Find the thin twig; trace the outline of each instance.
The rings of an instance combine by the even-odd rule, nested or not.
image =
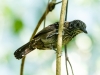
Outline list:
[[[42,22],[45,18],[45,17],[49,12],[49,10],[47,9],[42,16],[37,25],[32,35],[31,40],[33,38],[36,33]]]
[[[50,1],[49,5],[48,5],[46,10],[40,19],[32,35],[30,39],[30,42],[36,33],[43,20],[46,18],[44,17],[48,15],[47,14],[55,8],[55,5],[56,1],[55,3],[51,2]],[[20,75],[23,75],[24,65],[26,56],[25,58],[24,56],[21,62],[20,73]]]
[[[68,0],[67,1],[66,6],[66,10],[65,21],[67,21],[68,9]]]
[[[68,71],[67,62],[67,60],[71,68],[72,74],[73,75],[74,75],[73,69],[71,64],[68,58],[67,51],[67,45],[65,45],[65,57],[66,61],[65,59],[66,65],[66,69],[67,75],[69,75]],[[65,21],[67,21],[68,8],[68,0],[67,1],[66,10],[66,14]]]
[[[67,55],[67,45],[65,45],[65,57],[66,61],[65,62],[67,75],[69,75],[68,71],[67,60],[68,56]],[[67,0],[66,7],[66,12],[65,21],[67,21],[68,9],[68,0]]]
[[[50,1],[49,5],[48,5],[46,10],[40,19],[33,33],[31,38],[33,38],[37,31],[42,22],[45,18],[45,15],[46,17],[48,13],[52,11],[55,7],[55,4],[51,2]]]
[[[69,75],[68,71],[67,60],[68,56],[67,55],[67,46],[65,44],[65,62],[67,75]]]
[[[44,27],[42,28],[45,28],[46,20],[47,9],[46,12],[44,19]],[[50,0],[48,0],[48,2],[47,7],[49,4]]]
[[[73,69],[71,64],[68,58],[67,53],[67,45],[65,45],[65,56],[66,68],[67,75],[69,75],[68,71],[67,62],[67,60],[71,68],[72,74],[73,75],[74,75]],[[67,1],[66,7],[67,5],[66,10],[66,14],[65,21],[67,21],[67,17],[68,9],[68,0]]]
[[[73,69],[68,57],[67,56],[66,62],[67,60],[71,68],[72,74],[73,75],[74,75]]]
[[[23,75],[24,65],[25,61],[25,57],[23,57],[20,69],[20,75]]]
[[[63,1],[60,1],[56,3],[54,4],[58,4],[62,2]]]
[[[66,3],[68,2],[66,0],[62,0],[62,4],[60,16],[60,20],[58,34],[58,38],[57,47],[56,60],[56,75],[61,75],[61,57],[58,56],[61,55],[62,43],[62,34],[64,21],[65,15]]]

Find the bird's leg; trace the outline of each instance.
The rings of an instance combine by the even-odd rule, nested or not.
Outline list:
[[[52,50],[57,51],[54,47],[52,43],[50,45]]]
[[[61,57],[62,55],[62,50],[60,54],[56,51],[58,50],[54,48],[52,49],[57,52],[54,52],[59,54],[58,57]]]
[[[50,45],[52,50],[56,51],[55,53],[57,53],[59,54],[58,57],[61,57],[62,55],[62,50],[60,54],[57,52],[57,50],[58,49],[55,49],[54,45],[51,43]]]
[[[58,57],[61,57],[62,55],[62,50],[60,54],[59,53],[56,51],[58,50],[53,50],[57,52],[56,53],[57,53],[59,54]]]
[[[57,56],[60,57],[62,56],[62,50],[61,53]]]

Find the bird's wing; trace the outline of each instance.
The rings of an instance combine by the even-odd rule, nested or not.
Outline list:
[[[40,35],[50,32],[56,29],[58,29],[58,25],[59,26],[58,22],[55,23],[50,25],[46,27],[39,32],[34,36],[34,38],[39,36]]]
[[[58,35],[58,29],[54,29],[54,30],[48,33],[50,34],[46,37],[47,39],[52,37],[53,36]]]

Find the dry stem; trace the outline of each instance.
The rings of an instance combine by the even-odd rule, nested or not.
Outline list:
[[[60,16],[60,20],[58,33],[58,37],[57,48],[56,61],[56,75],[61,75],[61,57],[58,57],[61,55],[62,43],[62,34],[64,21],[65,17],[65,13],[67,0],[62,0],[62,4]]]

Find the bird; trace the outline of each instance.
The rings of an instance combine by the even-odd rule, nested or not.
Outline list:
[[[43,50],[56,50],[57,48],[57,40],[58,36],[59,22],[56,22],[52,24],[47,26],[47,27],[44,28],[35,35],[32,39],[32,40],[27,43],[19,48],[14,52],[14,55],[16,59],[21,59],[25,56],[32,51],[36,49]],[[83,21],[79,20],[74,20],[69,22],[65,21],[63,25],[62,38],[62,44],[63,46],[69,43],[74,37],[80,33],[84,32],[82,33],[87,33],[86,26],[86,25]]]

